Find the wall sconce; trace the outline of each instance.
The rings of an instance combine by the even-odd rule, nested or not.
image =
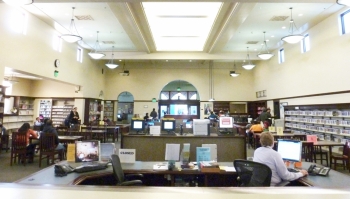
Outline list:
[[[54,73],[54,77],[58,77],[59,71],[55,70]]]

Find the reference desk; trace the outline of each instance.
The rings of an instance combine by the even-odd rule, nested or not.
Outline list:
[[[190,143],[190,160],[195,162],[196,156],[196,147],[200,147],[204,144],[217,144],[217,162],[232,162],[236,159],[246,159],[246,140],[244,136],[233,136],[235,135],[220,136],[213,133],[209,136],[194,136],[193,134],[181,135],[162,135],[158,136],[146,135],[126,135],[122,134],[121,141],[121,148],[128,149],[136,149],[136,161],[164,161],[166,144],[168,143],[181,144],[181,148],[184,143]]]

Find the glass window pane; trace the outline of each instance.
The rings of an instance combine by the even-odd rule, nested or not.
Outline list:
[[[342,34],[346,34],[350,32],[350,10],[347,11],[342,14],[341,15]]]

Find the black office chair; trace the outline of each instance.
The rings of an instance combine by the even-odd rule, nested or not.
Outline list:
[[[143,175],[141,174],[132,174],[124,175],[123,168],[122,170],[120,159],[118,155],[114,154],[113,153],[112,158],[113,172],[117,181],[117,186],[138,186],[142,185],[142,181],[139,179],[143,178]]]
[[[272,173],[271,169],[266,165],[261,163],[245,160],[234,160],[234,166],[238,175],[237,179],[238,185],[238,186],[245,187],[266,187],[270,186]]]

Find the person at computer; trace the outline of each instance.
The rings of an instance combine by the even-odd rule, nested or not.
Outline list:
[[[155,108],[153,108],[152,113],[151,111],[150,115],[154,121],[155,119],[156,121],[158,114],[157,116],[157,111],[156,113]]]
[[[265,164],[266,165],[271,169],[272,173],[271,182],[271,186],[274,186],[283,181],[292,181],[302,177],[308,175],[308,172],[305,170],[301,170],[298,172],[292,172],[288,171],[286,166],[282,158],[282,157],[277,151],[273,150],[274,143],[274,139],[273,135],[269,132],[264,132],[260,135],[260,139],[261,147],[255,150],[254,155],[253,161]]]
[[[209,119],[212,126],[215,127],[216,124],[218,119],[220,118],[212,111],[211,112],[211,113],[208,118]]]

